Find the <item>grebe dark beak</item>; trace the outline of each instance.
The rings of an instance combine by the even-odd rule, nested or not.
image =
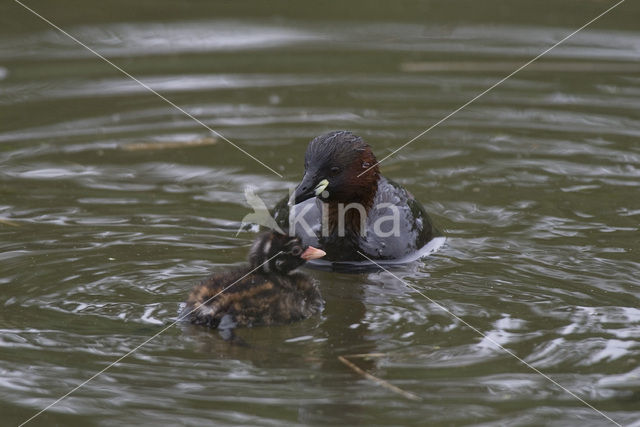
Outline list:
[[[311,246],[309,246],[299,257],[307,261],[315,259],[321,258],[326,255],[326,252],[320,249],[315,248]]]
[[[298,204],[313,197],[320,195],[327,187],[329,183],[325,178],[318,183],[317,184],[314,174],[305,173],[305,174],[301,182],[296,188],[293,195],[294,204]]]

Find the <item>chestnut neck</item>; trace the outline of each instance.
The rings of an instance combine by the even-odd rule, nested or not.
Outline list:
[[[353,207],[345,210],[349,204],[354,204],[363,208],[365,218],[362,219],[366,227],[367,217],[373,206],[378,187],[378,183],[380,178],[379,170],[377,164],[359,178],[355,172],[352,177],[344,186],[344,190],[335,199],[331,199],[325,202],[326,206],[323,212],[328,212],[328,223],[330,234],[337,234],[339,230],[340,216],[344,217],[343,221],[346,233],[362,234],[361,218],[362,213],[360,209]]]

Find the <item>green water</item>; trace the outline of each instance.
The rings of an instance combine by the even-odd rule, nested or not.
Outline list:
[[[173,322],[191,286],[210,272],[243,261],[255,232],[236,232],[249,209],[242,193],[251,184],[270,207],[301,179],[305,146],[312,137],[333,129],[348,129],[366,138],[380,159],[612,5],[606,1],[475,2],[471,1],[286,3],[282,2],[30,1],[28,5],[274,169],[281,178],[221,139],[211,145],[210,132],[11,0],[0,7],[0,424],[18,425]],[[392,272],[415,289],[386,272],[353,275],[313,271],[327,304],[322,316],[291,325],[238,331],[250,348],[230,347],[209,330],[182,326],[171,328],[27,424],[48,426],[193,425],[369,425],[596,426],[613,424],[565,390],[569,390],[621,425],[640,425],[640,273],[638,220],[640,216],[640,4],[630,0],[382,163],[382,173],[410,189],[447,237],[446,244],[430,257]],[[416,402],[359,376],[337,360],[340,355],[379,353],[374,359],[350,359],[370,373],[423,399]],[[498,343],[561,385],[564,390],[494,345]]]

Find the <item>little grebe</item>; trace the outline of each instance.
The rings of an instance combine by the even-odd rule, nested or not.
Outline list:
[[[292,228],[305,245],[318,246],[330,254],[325,259],[334,263],[366,260],[359,252],[374,260],[399,260],[411,258],[439,234],[422,206],[407,190],[380,174],[376,159],[370,147],[362,138],[347,131],[334,131],[314,138],[308,145],[305,156],[305,172],[291,199],[279,202],[274,211],[274,218],[279,225]],[[295,224],[289,222],[290,208],[295,218]]]
[[[181,316],[192,323],[219,329],[224,339],[234,338],[233,330],[237,325],[246,327],[284,323],[303,319],[321,311],[324,302],[313,279],[302,273],[293,271],[308,260],[320,258],[325,255],[324,251],[308,246],[304,246],[299,238],[285,235],[273,231],[269,231],[258,236],[249,252],[249,264],[237,269],[216,273],[207,278],[191,291]]]

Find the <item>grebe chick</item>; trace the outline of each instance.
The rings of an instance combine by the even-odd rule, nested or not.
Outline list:
[[[307,318],[321,311],[324,303],[317,286],[313,279],[304,273],[293,271],[309,260],[321,258],[326,252],[310,246],[305,246],[298,237],[285,235],[274,231],[269,231],[258,236],[253,244],[248,257],[249,263],[239,268],[214,273],[192,289],[181,317],[193,324],[202,325],[219,329],[222,336],[228,340],[234,338],[233,329],[237,327],[249,327],[263,325],[281,324]]]

